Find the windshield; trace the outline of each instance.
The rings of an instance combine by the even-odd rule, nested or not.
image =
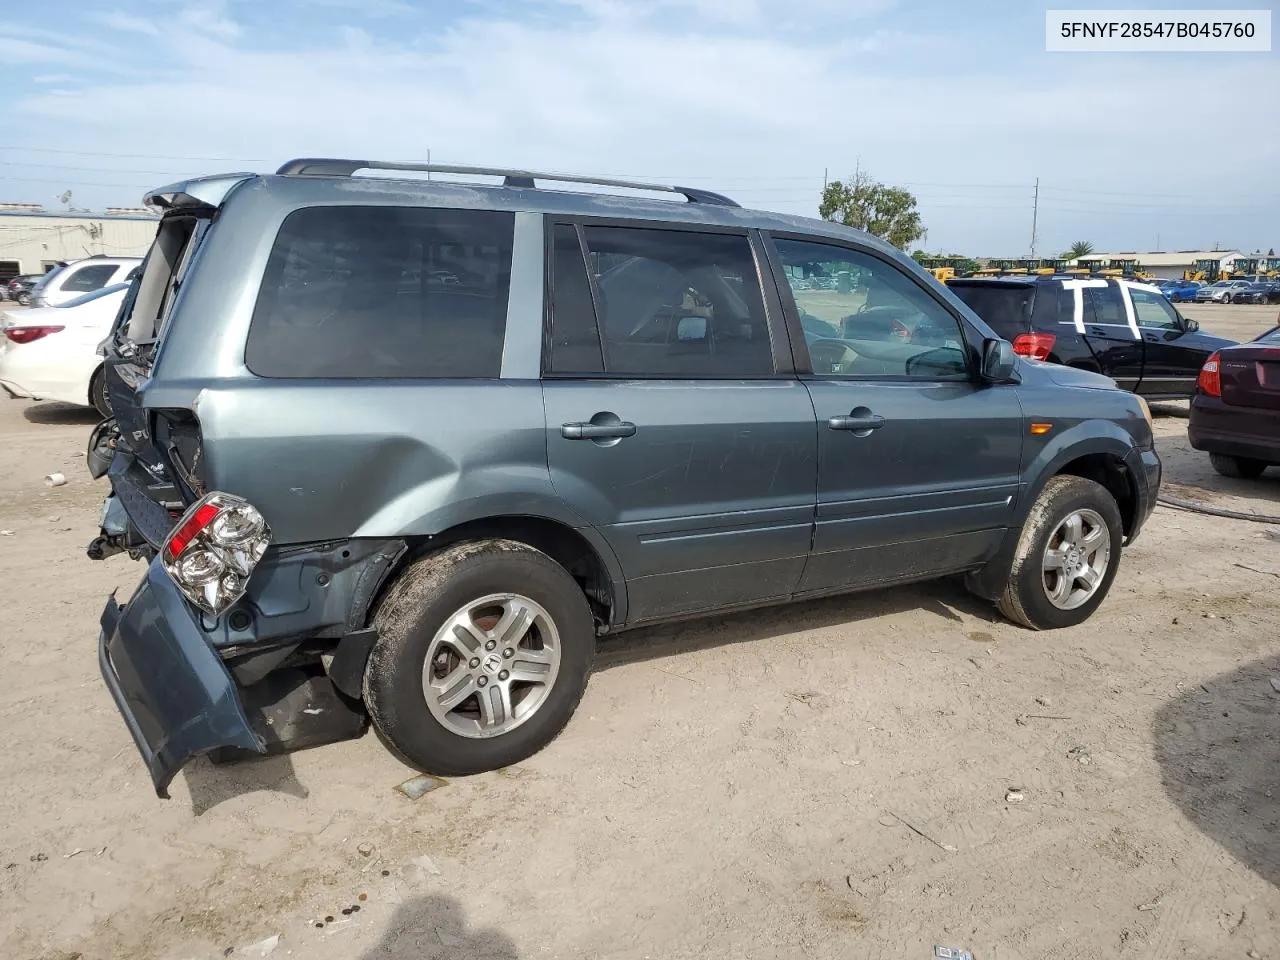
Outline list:
[[[67,302],[54,306],[61,309],[79,306],[101,298],[119,293],[129,288],[129,283],[117,283],[83,295]]]

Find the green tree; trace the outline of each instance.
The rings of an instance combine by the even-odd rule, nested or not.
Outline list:
[[[883,184],[860,171],[847,181],[833,181],[824,188],[819,206],[820,216],[825,220],[839,222],[882,238],[903,250],[926,234],[917,206],[916,198],[908,191]]]
[[[1094,247],[1092,243],[1088,241],[1076,241],[1071,246],[1068,251],[1062,255],[1062,259],[1074,259],[1088,255],[1094,252]]]

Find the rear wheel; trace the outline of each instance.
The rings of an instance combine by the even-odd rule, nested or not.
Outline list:
[[[109,418],[113,415],[110,406],[106,386],[104,369],[100,367],[94,374],[89,385],[88,399],[91,405],[105,418]]]
[[[364,677],[364,698],[376,730],[406,764],[442,775],[467,775],[504,767],[529,757],[550,742],[566,725],[583,694],[595,652],[594,619],[580,586],[562,567],[541,552],[515,541],[490,540],[457,544],[412,565],[391,588],[374,619],[379,634]]]
[[[1253,479],[1259,477],[1269,465],[1265,461],[1216,453],[1210,453],[1210,462],[1214,470],[1222,476],[1233,478]]]
[[[1112,494],[1096,482],[1076,476],[1055,476],[1046,483],[1024,523],[1006,588],[996,605],[1007,618],[1033,629],[1055,629],[1076,625],[1089,618],[1105,598],[1118,568],[1123,534],[1121,515]]]

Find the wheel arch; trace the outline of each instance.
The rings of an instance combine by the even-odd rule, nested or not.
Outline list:
[[[1036,458],[1023,469],[1028,479],[1015,516],[996,555],[982,568],[967,575],[966,583],[970,591],[981,597],[994,600],[1000,596],[1009,576],[1020,537],[1029,512],[1050,479],[1062,475],[1077,476],[1097,482],[1111,493],[1120,511],[1123,531],[1126,538],[1136,529],[1141,512],[1138,483],[1140,475],[1133,463],[1138,454],[1131,437],[1111,421],[1086,421],[1065,432],[1044,448]]]
[[[512,514],[480,517],[459,522],[434,534],[404,537],[406,548],[384,578],[367,611],[367,623],[371,621],[388,590],[411,565],[423,557],[463,541],[502,539],[523,543],[547,555],[567,571],[581,587],[591,609],[599,632],[605,632],[625,622],[627,610],[625,582],[618,561],[609,546],[591,528],[576,528],[559,520],[537,515]]]

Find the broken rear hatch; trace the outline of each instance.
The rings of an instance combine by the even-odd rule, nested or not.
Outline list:
[[[118,605],[113,594],[102,613],[99,657],[102,674],[150,771],[157,793],[164,798],[175,774],[194,756],[225,747],[264,751],[264,741],[254,730],[238,697],[236,684],[205,632],[217,618],[195,607],[167,571],[160,552],[186,511],[206,494],[200,475],[201,442],[199,422],[189,406],[148,401],[157,391],[152,375],[164,334],[181,299],[182,286],[227,194],[251,175],[239,174],[187,182],[153,192],[145,200],[163,213],[154,243],[103,347],[108,396],[114,417],[95,432],[90,451],[91,470],[98,476],[104,467],[113,489],[102,510],[103,529],[88,551],[97,558],[124,551],[150,562],[144,578],[126,605]]]

